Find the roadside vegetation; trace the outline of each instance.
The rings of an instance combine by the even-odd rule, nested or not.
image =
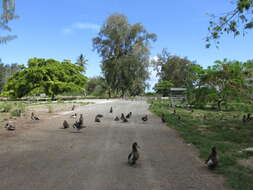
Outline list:
[[[203,160],[203,165],[208,156],[213,145],[216,146],[218,150],[219,161],[219,165],[215,172],[219,174],[223,174],[226,178],[229,186],[236,190],[253,190],[253,167],[241,164],[240,161],[248,159],[253,156],[253,151],[246,151],[247,148],[253,148],[253,127],[252,129],[253,120],[243,123],[242,116],[248,112],[236,111],[220,111],[209,109],[195,109],[191,113],[191,109],[181,108],[175,108],[170,107],[170,102],[162,100],[154,100],[149,103],[151,103],[150,110],[160,116],[164,114],[167,125],[170,127],[180,131],[180,135],[185,141],[187,143],[193,144],[199,151],[199,155]],[[176,114],[172,114],[176,109]],[[180,116],[180,121],[178,118]]]

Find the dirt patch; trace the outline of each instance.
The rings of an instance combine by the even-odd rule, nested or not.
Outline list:
[[[244,166],[248,167],[252,167],[253,169],[253,157],[250,158],[246,160],[240,160],[239,163]]]

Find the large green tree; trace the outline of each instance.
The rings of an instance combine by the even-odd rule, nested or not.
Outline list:
[[[237,0],[232,2],[236,5],[234,5],[234,9],[230,11],[229,11],[221,16],[211,15],[211,19],[209,22],[209,26],[208,28],[209,34],[206,38],[206,47],[208,48],[210,47],[212,42],[216,43],[217,48],[218,46],[220,37],[224,35],[225,34],[233,34],[235,37],[241,34],[245,35],[246,31],[253,28],[253,0]]]
[[[217,105],[218,110],[221,110],[221,105],[228,103],[235,100],[240,101],[249,99],[252,95],[252,86],[248,84],[248,79],[252,78],[252,70],[247,67],[247,63],[243,63],[236,61],[227,61],[226,59],[222,61],[216,61],[214,65],[209,67],[205,70],[205,74],[202,75],[199,81],[199,87],[196,94],[197,100],[199,102],[203,100],[204,95],[207,102],[214,103]]]
[[[105,96],[105,95],[107,91],[107,86],[105,81],[104,78],[100,77],[92,77],[91,79],[90,77],[86,84],[86,91],[88,95],[97,96]]]
[[[0,29],[10,32],[11,32],[11,28],[8,25],[9,21],[10,21],[19,17],[15,14],[15,0],[2,0],[2,5],[0,9]],[[17,35],[10,35],[4,36],[0,35],[0,43],[4,43],[17,37],[15,36]]]
[[[162,94],[164,96],[168,96],[170,92],[170,89],[173,85],[173,83],[169,81],[163,80],[164,81],[159,81],[156,85],[155,83],[154,90],[157,92],[155,93]]]
[[[150,33],[148,33],[144,27],[139,23],[134,24],[130,24],[126,16],[119,14],[114,14],[109,16],[100,30],[98,37],[93,39],[93,46],[95,50],[99,53],[102,58],[102,62],[101,67],[103,75],[109,88],[109,95],[111,91],[119,93],[123,96],[127,93],[132,95],[143,92],[147,84],[144,82],[148,79],[149,73],[148,74],[149,59],[149,46],[151,41],[155,41],[157,35]]]
[[[161,54],[157,54],[157,60],[154,60],[153,63],[157,72],[160,81],[171,81],[174,85],[176,87],[184,87],[191,88],[194,86],[194,82],[197,80],[199,75],[202,71],[202,67],[198,65],[194,62],[186,58],[182,58],[177,56],[172,56],[168,51],[164,49]]]
[[[74,64],[67,60],[61,62],[51,59],[43,59],[33,58],[28,61],[28,67],[18,72],[11,77],[5,85],[3,94],[15,98],[20,98],[24,96],[37,94],[44,93],[49,96],[53,99],[57,95],[66,92],[83,91],[87,78],[82,74],[83,68]]]
[[[0,93],[3,88],[4,84],[8,81],[8,79],[12,76],[17,72],[20,70],[20,66],[19,65],[15,63],[8,65],[9,64],[4,64],[1,60],[0,58]]]

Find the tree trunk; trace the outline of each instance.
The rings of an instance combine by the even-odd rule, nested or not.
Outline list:
[[[111,98],[111,89],[109,89],[108,94],[109,98]]]
[[[221,106],[222,100],[218,100],[217,104],[218,106],[218,111],[221,111]]]

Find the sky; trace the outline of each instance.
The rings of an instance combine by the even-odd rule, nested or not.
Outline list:
[[[102,24],[104,23],[107,17],[114,13],[121,13],[127,16],[131,24],[141,22],[148,32],[157,34],[157,41],[151,44],[151,52],[150,57],[153,58],[165,48],[173,55],[184,57],[196,62],[202,66],[206,67],[213,64],[215,60],[221,60],[225,58],[232,60],[246,61],[253,58],[252,50],[253,38],[253,30],[248,32],[247,36],[240,36],[236,38],[232,36],[224,36],[221,40],[221,44],[219,49],[212,47],[206,50],[204,39],[208,33],[207,29],[209,18],[208,14],[213,14],[220,15],[230,10],[234,7],[230,0],[182,0],[178,1],[172,0],[70,0],[16,0],[16,13],[21,17],[18,19],[9,23],[12,29],[12,34],[16,34],[18,38],[5,44],[0,44],[0,59],[7,64],[13,63],[26,64],[28,59],[35,57],[44,58],[52,58],[61,61],[68,58],[74,62],[81,53],[85,55],[88,59],[88,65],[86,74],[88,77],[97,76],[101,74],[100,64],[101,60],[97,52],[93,50],[92,43],[92,38],[96,37]],[[155,72],[152,72],[150,82],[152,91],[152,86],[158,81]]]

